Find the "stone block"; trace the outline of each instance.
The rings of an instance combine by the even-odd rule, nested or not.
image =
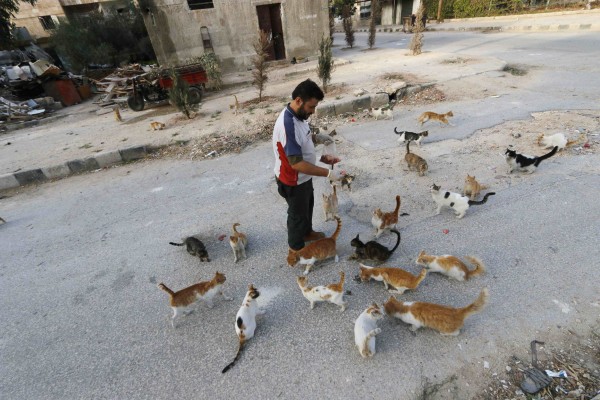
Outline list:
[[[14,174],[15,178],[16,178],[20,185],[24,185],[32,183],[37,183],[42,182],[47,180],[47,177],[43,174],[42,170],[38,168],[38,169],[29,170],[25,171],[21,171]]]
[[[354,111],[353,106],[354,100],[341,100],[335,103],[334,102],[335,107],[335,111],[336,115],[339,115],[345,113]]]
[[[147,153],[146,148],[145,146],[136,146],[134,147],[127,148],[125,149],[119,150],[121,157],[124,162],[134,161],[135,160],[140,159],[145,157]]]
[[[370,98],[370,107],[376,108],[384,106],[389,104],[389,96],[385,93],[376,93],[378,94],[371,95]]]
[[[67,164],[70,170],[74,173],[78,173],[92,171],[100,168],[97,162],[94,158],[85,158],[87,159],[69,161]]]
[[[327,104],[320,104],[318,105],[316,110],[316,114],[318,117],[331,116],[335,116],[336,114],[335,110],[335,106],[332,102]]]
[[[0,190],[4,190],[14,188],[20,186],[19,182],[17,180],[14,175],[15,174],[10,174],[0,175]]]
[[[63,178],[71,174],[71,171],[69,167],[66,163],[62,164],[61,164],[50,167],[44,168],[42,168],[42,171],[47,178],[50,179],[58,179]]]
[[[95,155],[94,157],[96,161],[100,168],[103,168],[108,166],[117,164],[122,162],[121,154],[117,149],[112,151],[102,152]]]
[[[364,96],[363,96],[356,98],[353,102],[353,111],[357,111],[361,109],[367,109],[370,107],[371,101],[371,97],[368,95]]]

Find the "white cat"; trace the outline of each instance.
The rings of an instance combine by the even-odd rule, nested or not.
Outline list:
[[[372,357],[376,352],[376,341],[375,336],[381,332],[381,328],[377,328],[377,321],[383,317],[380,307],[375,303],[374,303],[359,315],[355,323],[354,331],[355,339],[355,343],[362,357]]]
[[[431,187],[431,192],[433,200],[438,204],[436,215],[440,214],[442,207],[447,207],[452,208],[459,219],[463,217],[468,209],[472,205],[481,205],[487,202],[487,198],[490,196],[495,195],[495,192],[488,192],[481,201],[468,200],[470,199],[457,193],[447,191],[443,192],[440,192],[440,187],[433,184]]]
[[[373,117],[377,120],[381,117],[386,118],[384,119],[389,119],[393,120],[393,110],[389,108],[370,108],[369,110],[372,117]]]
[[[344,312],[347,304],[343,299],[344,291],[343,289],[345,276],[344,272],[340,272],[340,282],[336,284],[332,284],[325,286],[308,287],[308,278],[305,276],[297,277],[297,282],[304,296],[310,303],[310,308],[313,309],[316,302],[321,302],[325,301],[341,306],[341,311]]]
[[[538,143],[545,149],[550,148],[557,146],[559,151],[563,149],[567,146],[567,139],[563,133],[557,133],[550,136],[546,136],[542,134],[538,139]]]

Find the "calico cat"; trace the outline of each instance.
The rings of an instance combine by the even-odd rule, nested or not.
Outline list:
[[[355,180],[356,176],[357,175],[344,174],[340,182],[342,190],[343,189],[345,185],[351,193],[352,190],[351,187],[352,182]]]
[[[522,154],[520,154],[513,150],[507,149],[505,153],[505,158],[509,168],[507,173],[511,173],[515,170],[519,170],[524,171],[530,174],[534,172],[542,161],[553,156],[558,150],[558,146],[555,146],[550,152],[544,155],[538,157],[534,157]]]
[[[419,147],[423,138],[428,136],[428,130],[418,133],[406,131],[397,131],[396,127],[395,126],[394,131],[397,135],[400,135],[397,141],[402,143],[406,141],[415,141]]]
[[[182,243],[178,243],[170,242],[168,243],[175,246],[186,246],[187,252],[193,256],[197,256],[201,259],[199,260],[208,262],[210,261],[208,253],[203,243],[198,239],[194,237],[187,237]]]
[[[406,149],[407,151],[405,157],[405,161],[407,162],[409,170],[413,171],[413,169],[419,173],[419,176],[423,176],[428,170],[428,165],[426,161],[421,157],[413,153],[410,153],[409,146],[411,141],[406,141]]]
[[[168,293],[170,300],[170,304],[173,310],[173,315],[171,321],[173,328],[175,328],[175,319],[177,316],[180,309],[187,315],[186,308],[198,300],[203,300],[209,308],[213,307],[212,298],[218,293],[226,300],[232,300],[232,298],[226,296],[222,289],[222,285],[225,283],[226,279],[225,275],[220,273],[217,271],[212,280],[198,283],[178,291],[174,292],[162,283],[158,284],[159,288]]]
[[[123,120],[121,116],[120,111],[118,106],[116,106],[112,109],[114,110],[115,120],[118,122],[122,122]]]
[[[360,280],[363,282],[371,280],[371,279],[384,282],[385,289],[395,294],[402,294],[407,290],[415,290],[426,276],[428,270],[424,267],[418,276],[413,275],[405,270],[399,268],[381,267],[375,267],[367,266],[361,263],[360,266]],[[388,288],[391,286],[393,290]]]
[[[381,117],[386,118],[384,119],[389,119],[393,120],[393,110],[390,108],[369,108],[369,111],[372,117],[373,117],[377,120]]]
[[[480,275],[485,272],[485,267],[482,261],[475,257],[470,256],[464,257],[468,260],[475,266],[475,269],[471,270],[458,258],[450,255],[443,255],[441,256],[427,255],[424,250],[419,253],[416,264],[423,266],[431,272],[437,272],[460,281],[464,281],[470,279],[471,277]]]
[[[449,124],[447,117],[453,117],[453,115],[452,110],[448,112],[443,114],[439,114],[434,112],[425,112],[420,115],[418,119],[418,120],[421,124],[422,125],[429,120],[436,120],[441,123],[448,124]]]
[[[343,290],[345,275],[343,271],[340,272],[340,283],[324,286],[308,287],[308,278],[305,276],[297,277],[297,282],[304,296],[310,303],[310,308],[313,309],[316,302],[321,302],[326,301],[341,307],[341,312],[345,311],[347,303],[343,301],[344,290]]]
[[[152,130],[156,131],[157,130],[162,130],[165,128],[165,124],[157,121],[152,121],[154,122],[150,122],[150,127],[151,125]]]
[[[376,230],[376,234],[375,237],[377,238],[387,229],[396,228],[398,220],[399,211],[401,202],[399,194],[396,197],[396,206],[393,212],[382,212],[380,208],[375,209],[372,214],[372,219],[371,221]]]
[[[446,206],[452,208],[459,219],[463,217],[468,209],[472,205],[481,205],[486,203],[489,196],[495,195],[495,192],[488,192],[481,201],[468,200],[470,199],[457,193],[447,191],[443,192],[440,192],[440,187],[433,184],[431,187],[431,192],[433,200],[438,204],[436,215],[440,214],[442,207]]]
[[[235,222],[232,227],[233,235],[228,239],[230,239],[229,243],[234,253],[234,262],[237,263],[240,258],[240,256],[246,259],[246,253],[245,248],[247,245],[247,238],[245,234],[241,232],[238,232],[236,228],[241,224]]]
[[[455,336],[459,334],[466,318],[472,314],[479,312],[484,308],[488,298],[488,289],[484,288],[476,300],[471,304],[463,308],[456,308],[432,303],[420,302],[402,302],[397,300],[392,296],[384,305],[385,313],[390,316],[401,319],[404,322],[411,325],[411,331],[415,331],[421,327],[428,327],[438,331],[443,335],[450,335]]]
[[[325,221],[333,221],[337,215],[338,211],[338,200],[336,190],[336,185],[332,185],[333,187],[333,192],[328,195],[322,194],[323,202],[323,208],[325,216]]]
[[[482,190],[488,188],[487,186],[479,184],[474,176],[467,175],[465,179],[465,183],[463,192],[465,196],[469,196],[470,199],[473,200],[477,197]]]
[[[399,245],[401,239],[400,234],[397,230],[391,228],[391,232],[397,233],[397,244],[390,250],[384,246],[374,241],[370,241],[365,244],[359,238],[359,234],[355,238],[351,240],[351,246],[355,248],[355,252],[350,258],[355,259],[364,260],[369,259],[377,261],[385,261],[390,258],[390,257]]]
[[[380,307],[375,302],[363,312],[362,312],[355,322],[354,331],[355,343],[358,348],[361,355],[364,358],[373,356],[376,352],[376,341],[375,336],[381,332],[381,329],[377,327],[377,321],[383,317]]]
[[[225,367],[221,372],[224,373],[231,369],[239,359],[246,341],[253,337],[256,327],[256,315],[262,315],[266,312],[259,308],[256,299],[260,296],[260,292],[251,284],[248,291],[236,316],[235,328],[239,342],[238,350],[233,361]]]
[[[336,251],[336,241],[340,231],[342,223],[340,217],[336,216],[337,224],[337,228],[331,237],[319,239],[307,245],[303,248],[299,250],[289,250],[287,258],[288,265],[292,267],[296,266],[298,263],[306,265],[304,275],[307,275],[316,261],[323,260],[333,257],[335,257],[335,262],[338,262],[339,258]]]
[[[229,105],[229,108],[234,110],[234,114],[237,115],[239,110],[240,106],[237,96],[234,94],[233,96],[235,101],[234,102],[234,103]]]

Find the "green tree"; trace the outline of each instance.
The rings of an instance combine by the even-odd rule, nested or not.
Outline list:
[[[266,32],[260,29],[258,36],[253,43],[253,46],[256,54],[253,58],[252,61],[254,68],[252,72],[253,80],[253,84],[259,91],[259,102],[262,102],[262,95],[265,89],[266,83],[268,79],[267,73],[268,69],[267,61],[269,56],[268,52],[272,44],[271,40]]]
[[[380,15],[381,7],[378,0],[371,0],[371,15],[369,27],[368,45],[371,50],[375,44],[376,32],[376,25],[379,20]]]
[[[169,75],[174,83],[169,90],[169,99],[170,103],[186,116],[190,120],[193,116],[193,112],[196,105],[191,103],[189,95],[189,85],[180,75],[176,73],[175,68],[170,68]]]
[[[12,31],[15,27],[11,20],[19,10],[19,0],[0,0],[0,50],[4,50],[11,49],[15,47],[14,39],[12,35]],[[34,5],[37,0],[22,0],[20,1]]]
[[[353,24],[352,19],[352,15],[351,11],[353,8],[348,5],[344,5],[342,10],[343,16],[343,26],[345,33],[345,39],[347,44],[352,48],[355,40]]]
[[[331,80],[331,74],[334,68],[334,63],[332,55],[332,40],[330,37],[326,38],[323,35],[319,45],[318,69],[317,67],[318,75],[322,82],[323,90],[326,94],[328,87],[328,85]]]

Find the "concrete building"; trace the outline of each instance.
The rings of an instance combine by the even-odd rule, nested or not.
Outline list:
[[[317,54],[319,40],[329,32],[328,17],[328,0],[138,0],[151,41],[160,64],[179,64],[210,51],[214,52],[221,63],[224,71],[246,70],[250,65],[251,59],[255,53],[252,44],[258,36],[259,29],[270,33],[274,44],[271,53],[271,60],[278,60],[307,57]]]
[[[403,18],[410,17],[412,13],[416,14],[421,3],[421,0],[379,0],[381,8],[381,19],[378,25],[401,25],[403,22]],[[371,15],[371,0],[359,0],[357,3],[354,19],[356,26],[364,26],[369,24]]]

